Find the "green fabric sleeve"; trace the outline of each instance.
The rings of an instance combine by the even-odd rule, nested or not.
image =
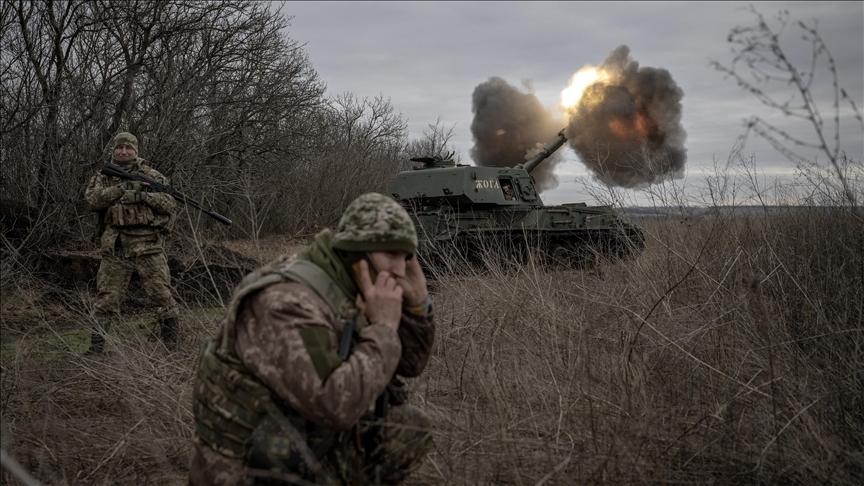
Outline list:
[[[331,350],[329,332],[325,327],[317,326],[312,326],[300,329],[300,335],[313,364],[320,379],[323,381],[342,363],[335,351]]]

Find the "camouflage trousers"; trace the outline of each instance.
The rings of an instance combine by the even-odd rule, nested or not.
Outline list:
[[[333,458],[338,464],[329,464],[331,469],[337,468],[346,484],[366,484],[373,485],[382,484],[393,485],[401,483],[420,463],[428,452],[432,444],[429,419],[423,411],[411,405],[404,404],[390,407],[385,417],[375,420],[361,420],[357,430],[362,448],[351,446],[337,448]]]
[[[382,420],[362,420],[358,426],[339,434],[339,439],[321,458],[322,465],[339,484],[356,485],[399,484],[419,465],[428,452],[432,444],[429,419],[423,411],[411,405],[392,406]],[[196,438],[193,443],[189,471],[189,484],[193,486],[213,485],[228,486],[237,486],[293,484],[289,481],[276,479],[277,473],[263,477],[259,473],[268,471],[249,469],[241,460],[228,458],[205,445]],[[286,444],[284,450],[290,450],[291,446]]]
[[[97,275],[97,288],[98,292],[94,306],[97,320],[119,315],[120,305],[124,297],[133,273],[137,271],[150,303],[154,307],[157,319],[161,320],[178,316],[178,306],[171,293],[169,268],[164,253],[159,253],[127,258],[111,255],[103,255]]]

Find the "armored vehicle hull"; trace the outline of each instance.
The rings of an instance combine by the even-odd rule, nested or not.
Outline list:
[[[411,159],[423,163],[425,167],[400,173],[388,189],[388,194],[405,207],[415,223],[420,240],[420,256],[428,263],[453,251],[469,260],[489,258],[490,254],[506,259],[521,259],[531,254],[540,255],[548,262],[569,266],[591,265],[597,258],[618,259],[638,254],[644,246],[644,237],[640,228],[622,219],[610,206],[591,206],[581,203],[547,206],[542,203],[535,189],[533,178],[525,167],[532,169],[563,143],[563,134],[548,147],[541,158],[513,168],[457,165],[449,160],[438,158]]]

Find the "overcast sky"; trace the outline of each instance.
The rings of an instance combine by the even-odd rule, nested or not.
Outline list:
[[[369,97],[384,95],[408,123],[411,138],[421,137],[423,129],[440,118],[446,126],[455,125],[454,145],[466,163],[473,143],[470,128],[472,119],[471,96],[476,86],[495,75],[520,88],[528,85],[541,102],[554,112],[571,75],[587,64],[598,65],[616,47],[625,43],[640,66],[667,69],[684,94],[682,122],[687,134],[687,178],[700,178],[716,159],[725,162],[737,136],[742,133],[742,120],[755,113],[766,118],[775,114],[708,65],[712,59],[728,65],[733,57],[726,37],[733,26],[753,26],[755,17],[745,10],[750,3],[738,2],[288,2],[281,9],[292,18],[288,36],[304,45],[311,62],[332,95],[347,92]],[[818,29],[835,59],[841,84],[860,110],[864,104],[864,2],[816,2],[756,2],[751,5],[772,21],[779,9],[788,9],[793,21],[818,22]],[[543,193],[544,202],[554,204],[587,199],[574,179],[586,177],[586,170],[567,146],[568,161],[558,166],[559,188]],[[751,139],[743,153],[753,155],[765,174],[791,174],[794,165],[764,142]],[[862,159],[864,133],[844,103],[840,146],[852,159]],[[809,46],[801,42],[801,30],[789,25],[781,41],[804,68],[809,63]],[[820,94],[821,110],[830,123],[832,102],[829,77],[824,69],[813,90]],[[805,124],[775,117],[788,130],[810,136],[813,132]]]

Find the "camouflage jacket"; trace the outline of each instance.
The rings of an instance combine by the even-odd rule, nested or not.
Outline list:
[[[105,228],[100,240],[100,247],[103,255],[114,255],[119,238],[120,257],[131,257],[163,252],[164,237],[170,234],[174,220],[173,211],[177,203],[169,194],[149,192],[143,203],[133,204],[120,204],[119,196],[123,194],[118,188],[124,181],[98,173],[91,177],[84,196],[93,211],[103,212],[105,216]],[[138,158],[125,168],[130,172],[143,174],[165,185],[169,184],[168,179],[160,173],[147,165],[145,160]]]
[[[363,318],[358,319],[358,333],[348,359],[322,368],[321,353],[336,358],[342,326],[328,304],[314,291],[305,285],[290,281],[283,281],[271,285],[247,297],[240,306],[236,322],[235,352],[247,369],[274,393],[274,398],[289,406],[296,414],[322,428],[337,430],[345,430],[357,425],[362,415],[373,409],[376,398],[381,395],[395,374],[407,377],[417,376],[423,371],[431,353],[435,331],[433,314],[418,315],[404,310],[398,332],[382,324],[368,325]],[[250,479],[244,471],[243,462],[223,455],[196,438],[190,464],[190,484],[249,484]],[[308,335],[312,329],[323,333],[325,346],[310,350]],[[356,310],[352,302],[348,313]],[[281,264],[291,261],[283,258]]]

